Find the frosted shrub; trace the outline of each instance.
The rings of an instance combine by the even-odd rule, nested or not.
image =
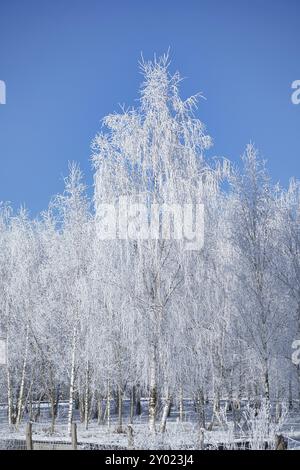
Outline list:
[[[248,406],[246,411],[244,413],[244,417],[245,421],[244,426],[250,439],[250,448],[253,450],[275,449],[275,436],[279,434],[287,415],[287,407],[283,404],[282,409],[281,417],[277,420],[272,416],[270,403],[263,401],[259,409],[255,409]]]

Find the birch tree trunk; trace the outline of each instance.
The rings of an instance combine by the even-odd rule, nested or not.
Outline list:
[[[216,419],[221,426],[222,424],[222,422],[220,418],[220,391],[219,386],[217,386],[215,392],[213,403],[213,413],[212,420],[210,426],[211,431],[212,429]]]
[[[89,361],[87,361],[86,372],[86,377],[85,392],[85,396],[84,415],[85,427],[86,431],[88,429],[89,421],[89,378],[89,372],[90,374],[89,367]]]
[[[204,400],[204,395],[203,390],[201,387],[198,391],[196,399],[196,405],[198,416],[198,420],[199,428],[201,428],[205,429],[205,419]]]
[[[135,409],[136,415],[140,416],[142,411],[141,400],[141,395],[140,384],[138,383],[136,387],[136,397],[135,401],[136,401],[135,405]]]
[[[17,411],[16,424],[16,430],[19,427],[22,415],[22,410],[24,391],[25,383],[26,371],[28,355],[29,337],[29,325],[27,325],[26,328],[25,348],[24,355],[22,371],[20,390],[19,394]]]
[[[167,418],[168,418],[171,407],[171,396],[168,389],[167,388],[167,392],[165,400],[161,422],[160,429],[161,432],[164,433],[166,429]]]
[[[288,396],[289,410],[292,410],[293,408],[293,398],[292,387],[292,383],[291,379],[289,379],[289,383]]]
[[[150,386],[149,409],[149,426],[150,432],[154,433],[156,432],[155,423],[156,419],[157,397],[157,354],[156,345],[152,344],[151,348],[150,367]]]
[[[53,376],[53,372],[52,365],[50,367],[50,383],[49,390],[48,394],[51,408],[51,433],[54,433],[55,429],[55,424],[58,411],[59,402],[60,394],[60,389],[59,385],[56,390]]]
[[[8,423],[10,427],[13,423],[12,421],[13,402],[12,391],[11,378],[9,360],[9,335],[7,332],[7,346],[6,350],[7,354],[6,360],[7,358],[7,366],[6,364],[7,372],[7,391],[8,409]]]
[[[12,416],[12,410],[13,406],[12,399],[12,395],[11,378],[9,364],[8,360],[7,363],[7,390],[8,408],[8,423],[10,427],[13,423]]]
[[[76,319],[74,326],[73,332],[72,347],[71,369],[70,385],[69,396],[68,417],[68,433],[71,437],[72,428],[73,410],[74,399],[75,385],[75,364],[76,356],[77,334],[77,321]]]
[[[110,386],[110,382],[108,379],[107,397],[106,407],[107,423],[108,428],[110,428],[111,420],[111,395]]]
[[[7,329],[6,348],[6,361],[7,383],[7,391],[8,413],[8,423],[10,427],[13,423],[12,415],[13,413],[13,405],[12,386],[11,381],[10,366],[9,347],[10,337],[9,316],[9,304],[7,300],[6,305]]]
[[[135,406],[136,398],[135,386],[132,386],[130,400],[130,424],[132,424],[133,423],[134,411]]]
[[[183,389],[181,384],[179,394],[179,418],[180,422],[183,422],[184,418],[184,412],[183,395]]]
[[[269,378],[269,374],[267,360],[265,360],[264,378],[264,384],[265,398],[268,402],[270,399],[270,391]]]
[[[118,389],[118,432],[122,433],[122,429],[123,407],[123,393],[122,388],[119,384]]]
[[[56,413],[56,402],[54,397],[52,393],[50,398],[51,412],[51,433],[54,433],[55,429]]]
[[[103,423],[103,402],[101,394],[99,393],[97,396],[97,424],[99,425]]]

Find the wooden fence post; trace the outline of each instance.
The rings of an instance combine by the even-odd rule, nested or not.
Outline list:
[[[32,432],[32,424],[33,423],[29,422],[26,427],[26,449],[29,450],[33,450]]]
[[[199,450],[203,450],[204,448],[204,430],[205,429],[201,428],[199,430],[198,440],[198,444]]]
[[[72,446],[72,450],[77,450],[77,428],[76,423],[72,423],[71,426],[71,434]]]
[[[285,439],[283,435],[276,435],[275,438],[275,450],[287,450],[288,446],[287,444],[287,440]]]

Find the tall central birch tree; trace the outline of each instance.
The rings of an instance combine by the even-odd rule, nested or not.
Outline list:
[[[201,185],[203,175],[208,169],[204,161],[203,152],[211,145],[211,140],[205,133],[204,125],[193,114],[197,101],[197,95],[184,100],[180,99],[178,86],[181,79],[178,73],[171,75],[168,70],[168,60],[166,56],[152,62],[141,62],[141,69],[144,79],[140,93],[140,107],[108,116],[103,120],[105,131],[96,137],[94,144],[94,160],[96,168],[95,181],[95,196],[96,218],[98,204],[110,195],[114,200],[120,195],[129,195],[132,203],[144,203],[149,209],[148,217],[153,204],[166,205],[179,204],[182,208],[185,203],[201,203]],[[155,432],[155,425],[159,382],[158,375],[159,362],[161,358],[161,341],[171,331],[172,311],[169,307],[169,301],[183,281],[183,271],[184,253],[182,241],[172,239],[169,233],[167,237],[154,240],[131,240],[133,258],[129,258],[133,275],[131,289],[142,328],[142,333],[148,353],[148,375],[147,380],[149,391],[149,424],[151,431]],[[168,217],[176,217],[176,213],[170,213]],[[162,231],[161,221],[157,221]]]

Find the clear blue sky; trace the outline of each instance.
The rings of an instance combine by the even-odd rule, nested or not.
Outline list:
[[[201,101],[198,115],[205,124],[215,143],[212,154],[229,157],[236,162],[249,140],[254,141],[267,160],[272,178],[286,185],[290,176],[300,177],[300,107],[291,103],[291,83],[300,77],[300,0],[294,0],[109,0],[0,0],[0,79],[7,83],[7,104],[0,107],[0,200],[10,200],[15,208],[24,203],[34,215],[46,207],[51,196],[63,189],[62,175],[67,175],[67,160],[75,160],[79,162],[86,176],[87,184],[92,185],[92,174],[90,162],[90,142],[99,128],[102,116],[118,109],[118,103],[134,104],[141,77],[137,65],[142,50],[144,58],[151,58],[154,52],[160,54],[171,48],[172,70],[179,70],[186,78],[181,90],[184,96],[201,90],[207,99]]]

